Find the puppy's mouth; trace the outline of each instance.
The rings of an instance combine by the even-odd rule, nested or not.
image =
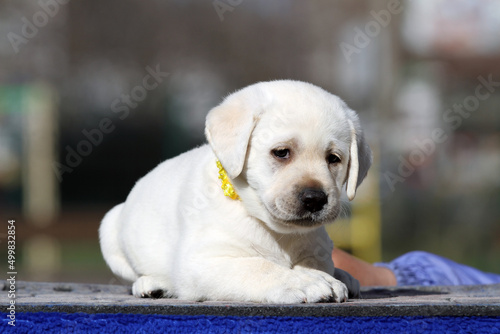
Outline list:
[[[301,206],[292,213],[283,206],[278,203],[280,202],[274,202],[268,209],[268,211],[274,219],[284,225],[290,226],[311,227],[317,227],[332,222],[337,218],[339,211],[338,209],[325,207],[322,210],[311,212]]]
[[[292,225],[304,227],[314,227],[323,225],[324,221],[322,220],[315,219],[311,217],[309,218],[296,219],[288,220],[283,220],[282,222],[287,225]]]
[[[305,214],[304,218],[299,218],[287,220],[283,222],[288,225],[293,225],[307,227],[311,227],[320,226],[332,222],[337,218],[338,214],[335,212],[327,214],[324,212],[322,213],[318,212],[318,213],[309,214]]]

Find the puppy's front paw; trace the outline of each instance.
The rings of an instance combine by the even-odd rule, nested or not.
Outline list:
[[[292,270],[292,274],[288,277],[269,293],[266,301],[270,303],[282,303],[286,304],[293,303],[337,302],[345,302],[348,297],[348,290],[345,284],[325,273],[317,270],[310,269]]]
[[[135,281],[132,287],[132,292],[135,297],[144,298],[160,298],[169,297],[168,293],[161,279],[156,278],[151,276],[142,276]]]

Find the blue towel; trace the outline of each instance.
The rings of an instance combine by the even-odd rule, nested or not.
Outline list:
[[[422,251],[414,251],[405,254],[388,263],[375,263],[374,265],[388,268],[394,272],[397,280],[397,284],[401,286],[416,285],[424,286],[439,285],[468,285],[491,284],[500,283],[500,275],[496,274],[483,272],[479,270],[453,261],[437,255]]]
[[[109,333],[227,333],[332,333],[424,333],[500,333],[500,317],[256,317],[204,316],[181,316],[126,314],[97,314],[45,312],[38,313],[16,313],[16,326],[12,327],[7,324],[6,312],[2,314],[3,322],[0,326],[0,333],[98,333],[102,334]]]

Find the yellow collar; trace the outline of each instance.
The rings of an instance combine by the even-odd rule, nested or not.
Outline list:
[[[221,188],[223,189],[224,193],[224,195],[234,200],[240,200],[240,198],[236,192],[232,184],[231,183],[226,171],[225,170],[219,160],[217,160],[216,163],[219,170],[219,177],[218,177],[222,182]]]

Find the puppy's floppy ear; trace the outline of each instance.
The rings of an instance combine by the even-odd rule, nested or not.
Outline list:
[[[233,179],[239,175],[242,171],[250,138],[253,130],[256,124],[262,109],[253,101],[259,100],[259,96],[248,96],[251,95],[247,88],[241,91],[234,93],[226,98],[220,105],[212,109],[207,115],[205,131],[205,135],[215,154],[228,174],[229,178]]]
[[[365,177],[372,163],[372,152],[365,139],[359,123],[359,120],[356,114],[352,110],[348,110],[348,121],[350,129],[351,138],[350,151],[350,157],[348,173],[346,184],[347,194],[349,200],[353,200],[355,196],[357,187],[359,186]]]

